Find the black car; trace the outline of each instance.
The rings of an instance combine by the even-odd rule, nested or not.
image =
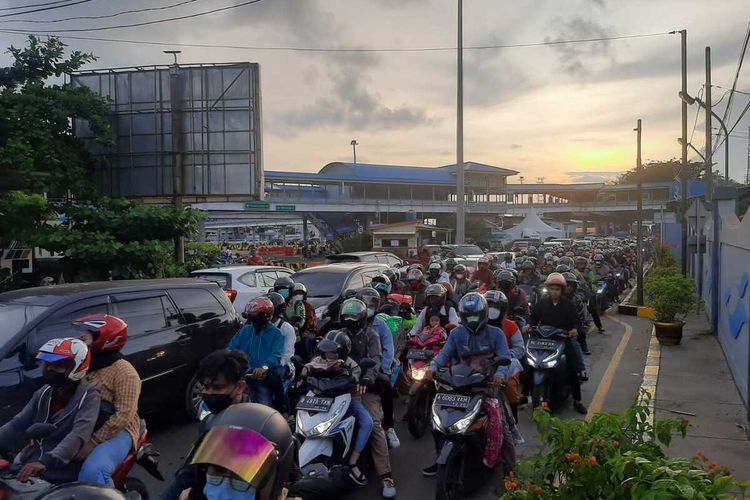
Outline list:
[[[0,423],[7,421],[23,407],[36,389],[42,385],[41,369],[35,358],[38,349],[49,339],[76,335],[70,326],[73,320],[89,314],[105,313],[121,317],[128,325],[129,340],[122,352],[142,377],[142,388],[139,409],[142,414],[176,408],[190,417],[196,417],[200,388],[195,374],[199,362],[206,354],[225,346],[240,327],[239,317],[224,292],[216,283],[191,279],[159,279],[96,282],[24,289],[0,294]]]
[[[307,268],[296,273],[291,277],[295,283],[300,282],[306,286],[308,293],[308,302],[315,308],[318,330],[323,333],[330,329],[331,323],[337,323],[339,307],[342,301],[343,292],[348,289],[353,289],[357,290],[370,285],[372,278],[382,273],[390,267],[385,264],[339,263]]]

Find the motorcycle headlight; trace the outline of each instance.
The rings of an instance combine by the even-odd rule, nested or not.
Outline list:
[[[616,277],[619,277],[617,278],[621,277],[621,272],[617,272],[619,273],[616,273]]]
[[[346,406],[346,402],[341,402],[337,408],[332,412],[333,416],[329,419],[318,424],[312,429],[305,431],[300,424],[301,424],[301,420],[298,412],[297,416],[297,426],[299,432],[306,437],[317,437],[325,434],[336,424],[337,424],[344,412],[344,407]]]
[[[534,368],[537,368],[538,366],[535,360],[532,356],[527,356],[527,358],[526,359],[529,365]]]
[[[598,289],[596,293],[598,294],[602,294],[603,293],[603,289],[599,288],[601,289]]]
[[[435,408],[434,404],[432,407],[431,414],[433,429],[438,430],[441,428],[441,422],[440,418],[435,409]]]
[[[481,408],[482,403],[481,399],[478,399],[474,407],[465,417],[459,420],[454,424],[447,429],[447,432],[453,434],[458,434],[466,432],[479,412]]]
[[[420,381],[424,379],[428,370],[428,366],[425,366],[421,368],[416,368],[411,371],[412,378],[416,381]]]
[[[558,363],[559,359],[555,359],[545,363],[546,367],[549,368],[555,368]]]

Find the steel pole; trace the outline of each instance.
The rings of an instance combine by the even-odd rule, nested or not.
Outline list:
[[[688,105],[686,101],[682,100],[681,110],[682,124],[682,142],[681,140],[682,151],[681,166],[682,164],[681,187],[682,194],[681,197],[682,215],[681,234],[681,266],[682,274],[687,276],[687,269],[688,255],[687,241],[688,225],[687,220],[688,198],[688,140],[687,136],[688,122]],[[681,40],[681,66],[682,72],[681,79],[683,95],[687,95],[687,29],[680,30]]]
[[[642,121],[638,118],[636,132],[637,130],[637,163],[636,167],[637,175],[636,174],[637,182],[637,249],[637,305],[641,306],[644,305],[643,286],[643,256],[642,252],[643,238],[643,223],[642,188],[642,179],[641,181],[642,171],[641,140],[642,134]]]
[[[183,191],[183,144],[181,98],[180,69],[177,63],[175,53],[175,64],[170,67],[170,102],[171,124],[172,133],[171,135],[173,182],[173,200],[174,206],[178,209],[182,209],[183,205],[182,197]],[[180,236],[175,238],[175,257],[178,263],[184,263],[185,256],[184,243],[184,237]]]
[[[456,167],[457,171],[456,200],[456,234],[455,243],[460,244],[465,243],[465,200],[463,138],[463,13],[463,0],[458,0],[457,52],[457,102]]]
[[[720,247],[719,242],[719,230],[720,220],[718,212],[718,202],[716,196],[712,170],[712,126],[711,122],[712,116],[711,75],[711,48],[706,46],[705,53],[706,75],[706,155],[708,171],[711,175],[707,181],[710,188],[711,200],[712,223],[713,229],[711,251],[711,323],[714,334],[718,334],[719,303],[719,281],[720,277],[719,256]],[[725,151],[728,173],[728,147],[729,137],[727,134]]]

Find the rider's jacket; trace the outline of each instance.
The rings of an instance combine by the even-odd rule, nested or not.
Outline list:
[[[478,333],[473,333],[461,324],[451,332],[445,345],[438,355],[431,363],[431,369],[445,368],[449,362],[460,362],[469,355],[486,354],[494,354],[496,359],[511,359],[512,355],[509,349],[505,335],[501,329],[493,326],[487,325],[480,329]],[[507,366],[498,366],[495,374],[504,377],[508,374]]]

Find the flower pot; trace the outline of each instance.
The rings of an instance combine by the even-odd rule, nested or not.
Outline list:
[[[679,345],[681,341],[684,322],[659,322],[655,321],[654,325],[656,337],[660,344],[665,345]]]

